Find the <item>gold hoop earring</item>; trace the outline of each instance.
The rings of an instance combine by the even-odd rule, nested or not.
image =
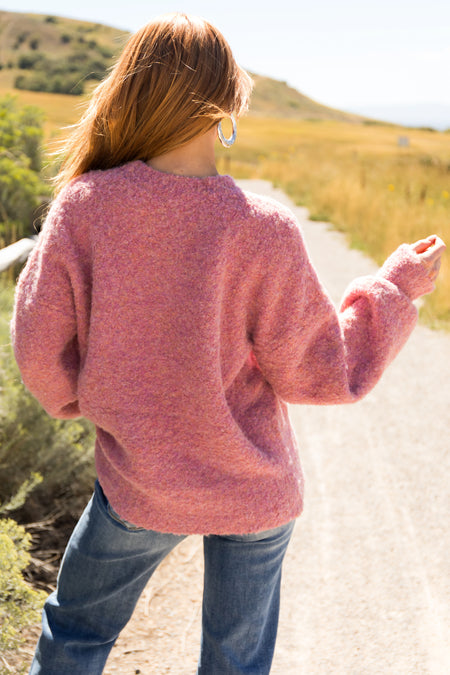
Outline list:
[[[232,125],[232,135],[228,138],[225,137],[222,130],[222,125],[221,127],[222,122],[219,122],[218,127],[218,136],[221,143],[224,147],[228,148],[232,146],[236,140],[237,134],[237,127],[235,119],[233,114],[231,114],[230,117]]]

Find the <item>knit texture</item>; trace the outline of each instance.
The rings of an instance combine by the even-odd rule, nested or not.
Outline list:
[[[116,512],[138,526],[171,533],[245,533],[275,527],[300,515],[303,499],[303,481],[295,438],[289,421],[287,403],[328,404],[355,402],[369,391],[404,344],[416,322],[417,313],[411,299],[428,289],[425,268],[408,245],[400,248],[377,275],[357,279],[347,290],[339,312],[335,309],[310,262],[298,224],[290,210],[272,200],[241,191],[229,176],[197,178],[163,174],[138,161],[114,169],[90,172],[73,181],[54,201],[37,245],[18,281],[12,331],[15,354],[25,384],[51,416],[67,418],[83,415],[97,425],[96,464],[101,485]]]

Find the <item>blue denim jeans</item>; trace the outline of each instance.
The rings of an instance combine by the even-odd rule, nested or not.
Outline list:
[[[186,537],[138,528],[122,520],[111,508],[98,482],[94,494],[72,534],[61,565],[56,592],[49,596],[44,608],[42,631],[29,675],[97,675],[102,673],[109,653],[121,631],[130,619],[137,602],[151,575],[167,554]],[[205,564],[201,648],[197,675],[264,675],[270,671],[277,631],[282,561],[294,526],[292,522],[278,528],[254,534],[230,536],[209,535],[204,537]]]

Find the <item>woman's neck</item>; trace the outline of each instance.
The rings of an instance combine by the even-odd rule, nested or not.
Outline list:
[[[202,177],[219,175],[216,166],[214,148],[217,132],[216,127],[204,134],[193,139],[185,145],[159,156],[150,159],[147,164],[157,171],[183,176]]]

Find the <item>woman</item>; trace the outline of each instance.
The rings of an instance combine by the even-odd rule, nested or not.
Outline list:
[[[358,279],[350,286],[338,314],[318,281],[292,213],[274,201],[241,191],[230,177],[218,175],[213,154],[217,133],[228,146],[234,139],[224,139],[219,121],[245,112],[251,88],[249,76],[237,66],[222,35],[206,21],[177,14],[156,19],[131,38],[113,71],[94,93],[90,107],[68,140],[56,196],[37,245],[18,282],[12,333],[16,356],[25,384],[53,417],[70,418],[82,415],[96,423],[96,490],[71,538],[62,563],[57,588],[44,607],[42,633],[30,673],[101,674],[109,652],[155,568],[176,544],[191,533],[204,534],[205,573],[199,674],[269,673],[277,630],[281,565],[294,523],[302,508],[303,481],[286,402],[326,404],[356,401],[366,395],[401,348],[416,324],[415,298],[432,290],[444,245],[435,236],[398,249],[375,276]]]

